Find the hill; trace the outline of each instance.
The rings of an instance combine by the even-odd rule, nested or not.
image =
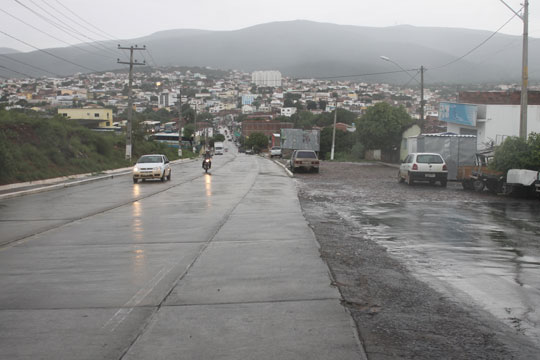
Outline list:
[[[300,77],[321,77],[377,73],[400,70],[394,64],[380,60],[381,54],[389,57],[406,69],[416,69],[423,65],[428,69],[425,78],[426,83],[444,82],[449,83],[520,82],[521,72],[521,37],[499,34],[461,61],[455,61],[488,38],[492,33],[485,31],[451,28],[397,26],[381,28],[339,25],[299,20],[295,21],[268,23],[233,31],[211,31],[188,29],[162,31],[140,38],[122,41],[122,46],[146,45],[150,52],[136,51],[137,58],[162,66],[208,66],[220,69],[236,69],[245,71],[264,70],[280,70],[285,76]],[[127,59],[125,52],[120,52],[116,49],[118,42],[103,42],[98,44],[86,44],[74,47],[52,49],[46,50],[85,67],[78,67],[41,52],[14,54],[15,58],[46,69],[55,74],[65,75],[77,72],[102,71],[126,67],[116,63],[116,58]],[[539,64],[536,60],[540,54],[540,43],[531,41],[529,47],[530,81],[540,80]],[[364,81],[379,81],[404,83],[410,79],[406,73],[397,74],[355,77]],[[37,70],[19,65],[17,70],[39,75]]]
[[[59,117],[47,118],[32,112],[26,113],[14,110],[8,111],[0,110],[0,185],[21,182],[45,179],[76,174],[88,173],[130,166],[130,161],[125,160],[125,137],[107,133],[94,132],[80,125],[76,122]],[[133,160],[146,153],[164,153],[173,160],[178,158],[176,150],[159,143],[151,141],[144,141],[142,136],[135,133],[133,138],[134,144]]]

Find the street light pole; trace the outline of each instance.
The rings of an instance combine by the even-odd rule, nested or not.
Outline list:
[[[338,98],[336,97],[335,107],[334,116],[333,127],[332,140],[331,155],[330,160],[334,160],[334,156],[335,140],[336,127],[337,113]]]
[[[421,96],[420,103],[421,106],[420,111],[420,121],[423,122],[424,120],[424,109],[425,105],[424,96],[424,74],[425,70],[426,70],[424,66],[421,66],[420,69],[421,76],[420,87]],[[397,63],[390,59],[389,57],[385,56],[380,56],[381,59],[385,61],[391,62],[404,72],[408,74],[410,77],[418,82],[413,75],[412,75],[406,70]],[[414,69],[417,70],[419,69]]]

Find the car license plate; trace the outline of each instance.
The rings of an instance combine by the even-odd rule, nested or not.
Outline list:
[[[425,177],[434,178],[435,176],[435,174],[425,174]]]

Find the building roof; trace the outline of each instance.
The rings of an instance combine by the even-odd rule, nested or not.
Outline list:
[[[520,105],[521,101],[521,91],[493,91],[483,92],[479,91],[475,92],[471,91],[458,92],[458,103],[478,104],[495,105]],[[527,92],[529,105],[540,105],[540,91],[528,90]]]

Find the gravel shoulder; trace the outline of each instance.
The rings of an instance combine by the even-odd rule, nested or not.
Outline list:
[[[389,255],[385,247],[366,237],[355,222],[348,219],[339,211],[340,207],[354,208],[355,204],[377,204],[391,202],[416,201],[508,201],[495,195],[470,193],[462,190],[460,184],[450,182],[447,189],[430,186],[406,187],[397,184],[397,169],[377,164],[323,163],[319,174],[295,174],[300,200],[305,216],[313,230],[320,245],[321,256],[327,263],[348,309],[357,325],[359,336],[369,359],[539,359],[540,349],[526,337],[481,309],[439,291],[415,277],[399,260]]]

